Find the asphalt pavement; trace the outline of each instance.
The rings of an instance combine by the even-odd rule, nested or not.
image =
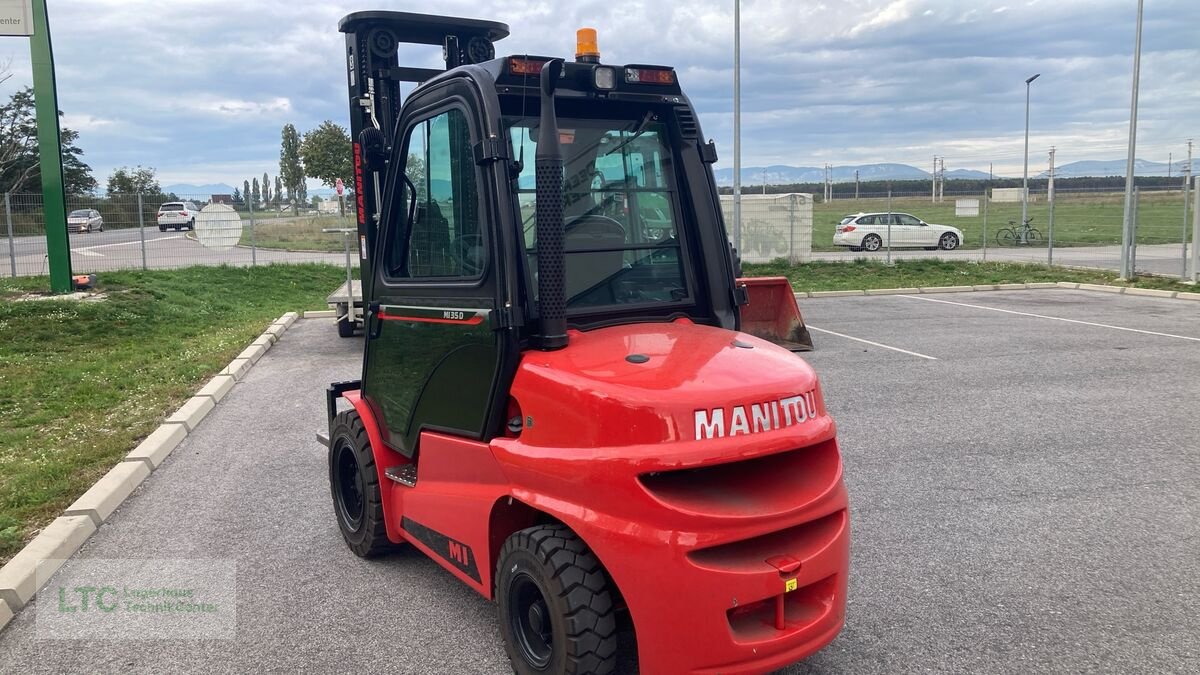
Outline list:
[[[851,499],[853,545],[847,627],[828,648],[783,673],[1014,673],[1046,672],[1192,673],[1200,671],[1200,542],[1197,399],[1200,392],[1200,307],[1195,302],[1061,290],[814,299],[801,301],[818,348],[807,358],[821,374],[827,405],[837,421]],[[55,599],[40,597],[0,634],[0,671],[17,673],[108,672],[327,672],[508,673],[493,606],[418,553],[404,552],[376,561],[359,560],[342,544],[331,509],[324,452],[312,435],[324,426],[323,388],[330,382],[358,377],[360,341],[338,339],[332,320],[305,320],[294,326],[59,574],[92,559],[133,558],[211,559],[236,562],[236,636],[233,640],[59,641],[37,635],[35,614]]]
[[[220,249],[207,248],[187,236],[187,232],[170,230],[161,233],[155,225],[143,228],[107,229],[103,232],[69,233],[73,272],[78,274],[125,269],[135,269],[143,267],[143,245],[145,252],[145,266],[151,269],[169,269],[195,265],[212,265],[227,264],[240,266],[278,262],[325,262],[344,265],[344,253],[297,252],[261,249],[254,251],[247,247],[235,247]],[[48,274],[46,241],[44,236],[13,237],[13,250],[17,276]],[[0,275],[9,276],[12,268],[7,239],[0,239]]]

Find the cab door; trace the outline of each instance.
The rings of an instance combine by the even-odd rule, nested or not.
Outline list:
[[[451,83],[425,92],[409,101],[400,122],[387,180],[380,234],[374,255],[362,392],[381,420],[381,430],[389,447],[413,457],[421,430],[427,429],[472,438],[484,438],[493,424],[500,372],[513,347],[503,331],[493,330],[502,270],[492,250],[496,227],[495,173],[476,163],[473,150],[481,134],[480,107],[465,83]]]

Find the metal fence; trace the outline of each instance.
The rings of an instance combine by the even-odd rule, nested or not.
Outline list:
[[[179,211],[167,210],[160,219],[160,206],[184,200],[201,209],[209,203],[209,195],[132,195],[97,197],[72,197],[67,200],[68,215],[76,211],[95,212],[86,231],[69,225],[69,242],[73,273],[78,274],[127,269],[161,269],[200,265],[251,265],[278,262],[325,262],[344,265],[344,241],[342,235],[321,230],[353,226],[353,216],[306,209],[293,213],[292,209],[256,208],[243,204],[236,206],[242,221],[242,237],[236,245],[217,248],[206,247],[196,236],[190,218],[180,217]],[[0,276],[23,276],[49,274],[41,194],[4,194],[3,256],[7,257],[0,266]]]
[[[813,234],[813,195],[804,193],[743,195],[741,202],[741,242],[734,241],[733,222],[733,198],[729,195],[721,196],[721,205],[729,235],[743,262],[760,263],[782,258],[794,264],[812,260]]]
[[[1121,270],[1125,194],[1111,191],[1030,192],[1026,206],[1027,227],[1023,227],[1020,189],[1008,192],[947,193],[937,201],[928,194],[869,194],[859,198],[818,201],[813,207],[812,234],[812,257],[819,260],[933,258],[950,260],[1003,261]],[[1137,190],[1132,215],[1133,268],[1140,273],[1190,278],[1193,272],[1190,262],[1194,215],[1190,203],[1193,195],[1181,187]]]
[[[862,257],[886,260],[927,257],[951,260],[1007,261],[1121,270],[1124,194],[1112,191],[1030,192],[1027,207],[1030,229],[1022,228],[1019,189],[1016,198],[1000,193],[947,193],[937,202],[928,194],[868,194],[856,199],[815,200],[808,194],[742,195],[742,259],[747,262],[829,260],[851,260]],[[243,231],[238,245],[222,248],[206,248],[189,229],[160,228],[158,214],[167,196],[119,195],[100,198],[70,198],[67,210],[96,210],[103,220],[103,230],[69,233],[73,272],[83,273],[125,269],[159,269],[198,265],[250,265],[277,262],[324,262],[344,265],[344,241],[341,235],[321,230],[354,226],[352,217],[332,213],[239,207]],[[1136,272],[1190,278],[1196,273],[1193,257],[1194,194],[1177,189],[1139,189],[1133,214],[1133,266]],[[44,218],[40,194],[5,194],[0,249],[0,277],[48,274]],[[721,198],[729,233],[733,237],[732,197]],[[874,214],[871,223],[843,223],[847,215]],[[210,196],[177,195],[178,199],[203,207]],[[945,240],[939,224],[957,229],[955,241]]]

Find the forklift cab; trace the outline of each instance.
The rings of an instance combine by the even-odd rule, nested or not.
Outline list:
[[[362,393],[382,418],[388,446],[409,457],[415,456],[421,429],[434,429],[484,440],[503,434],[509,423],[507,393],[519,354],[537,344],[541,311],[536,163],[542,123],[541,75],[550,58],[522,55],[493,59],[491,43],[507,34],[504,24],[385,12],[348,15],[340,27],[347,35],[352,104],[357,153],[372,143],[361,136],[383,133],[386,158],[356,157],[358,194],[367,195],[358,212],[363,254],[364,295],[368,304]],[[602,65],[596,52],[562,65],[552,99],[561,159],[562,254],[564,319],[569,330],[681,318],[729,329],[738,328],[733,270],[709,164],[717,159],[712,144],[704,144],[695,114],[669,66]],[[442,72],[399,68],[394,62],[397,42],[442,43],[448,69]],[[396,79],[422,80],[400,106]]]

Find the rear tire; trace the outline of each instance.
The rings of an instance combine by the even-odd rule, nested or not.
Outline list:
[[[164,232],[168,229],[164,226],[158,226],[159,231],[162,232]]]
[[[875,234],[868,234],[862,241],[862,248],[869,252],[879,251],[882,246],[882,238]]]
[[[187,228],[190,231],[194,231],[195,227],[195,220],[193,219],[188,223]]]
[[[365,428],[357,412],[349,410],[339,413],[335,418],[331,429],[328,457],[329,479],[335,514],[339,528],[348,547],[359,557],[369,558],[392,551],[397,547],[387,537],[378,476],[372,451]]]
[[[599,561],[578,536],[563,524],[532,527],[515,533],[506,542],[500,553],[496,576],[496,596],[499,607],[500,628],[511,664],[518,675],[537,675],[547,673],[592,673],[601,675],[615,672],[617,661],[617,626],[608,577]]]

